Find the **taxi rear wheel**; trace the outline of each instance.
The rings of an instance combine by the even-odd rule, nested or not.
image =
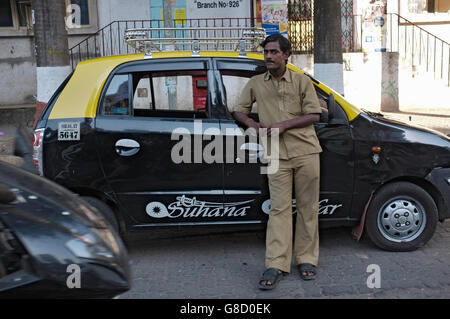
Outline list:
[[[113,211],[106,203],[94,197],[86,196],[81,197],[92,206],[94,207],[101,213],[105,220],[107,220],[116,231],[119,231],[119,226],[117,220]]]
[[[414,184],[407,182],[397,182],[385,186],[376,193],[367,212],[366,227],[366,231],[369,237],[375,245],[385,250],[394,251],[411,251],[423,246],[430,240],[435,231],[438,219],[438,214],[436,205],[433,199],[425,190]]]

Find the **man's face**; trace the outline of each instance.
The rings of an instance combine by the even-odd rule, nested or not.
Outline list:
[[[284,70],[285,66],[285,61],[289,57],[289,53],[283,53],[280,48],[279,42],[278,41],[274,41],[266,44],[264,48],[264,57],[266,65],[269,71],[271,71]]]

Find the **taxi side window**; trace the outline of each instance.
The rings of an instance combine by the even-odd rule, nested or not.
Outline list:
[[[133,96],[133,112],[134,116],[155,117],[207,118],[207,104],[208,92],[206,71],[165,71],[163,72],[139,73],[133,74],[133,85],[134,89]]]
[[[138,72],[126,74],[115,74],[109,83],[104,96],[101,111],[102,115],[112,115],[142,117],[196,118],[208,118],[208,84],[206,71],[202,70],[193,70],[189,71],[184,70],[180,71],[168,71]]]
[[[243,88],[254,74],[250,74],[247,72],[232,71],[226,70],[222,70],[222,79],[225,90],[228,110],[231,114],[235,109],[238,104],[239,98]],[[251,113],[257,113],[257,103],[255,102],[252,106]]]
[[[130,114],[129,89],[129,75],[115,75],[110,82],[107,90],[105,95],[103,99],[103,103],[102,114],[107,115],[120,115],[122,116]]]

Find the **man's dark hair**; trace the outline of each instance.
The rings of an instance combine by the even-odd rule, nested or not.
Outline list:
[[[290,55],[291,51],[291,44],[289,40],[285,37],[279,33],[275,34],[273,34],[268,36],[261,44],[261,45],[263,48],[270,42],[274,42],[278,41],[281,51],[284,53],[288,52]]]

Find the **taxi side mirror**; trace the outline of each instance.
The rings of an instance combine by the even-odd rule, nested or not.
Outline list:
[[[336,102],[333,94],[331,93],[330,93],[327,104],[328,108],[328,123],[331,124],[340,124],[344,125],[348,124],[348,121],[345,113]]]
[[[333,118],[336,113],[336,104],[334,96],[331,92],[330,94],[327,102],[328,112],[329,112],[328,117],[329,120],[333,119]]]
[[[328,109],[324,108],[321,109],[322,113],[320,115],[320,122],[323,123],[328,123],[329,119],[329,113]]]

